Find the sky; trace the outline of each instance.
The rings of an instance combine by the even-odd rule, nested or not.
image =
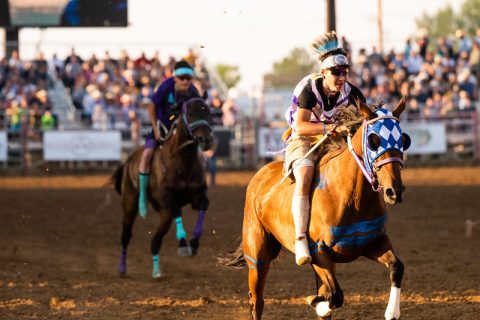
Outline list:
[[[20,34],[21,50],[22,59],[32,59],[39,50],[43,51],[48,59],[54,51],[60,56],[67,56],[72,45],[80,55],[88,57],[94,51],[100,58],[105,50],[109,50],[113,57],[117,56],[121,49],[125,49],[134,57],[144,51],[148,56],[158,50],[164,62],[170,54],[179,57],[186,53],[189,47],[198,47],[203,58],[210,65],[224,63],[238,66],[243,77],[238,88],[249,91],[260,86],[263,74],[272,70],[273,63],[288,55],[293,48],[298,47],[308,48],[310,41],[318,35],[326,31],[326,0],[297,0],[293,1],[265,0],[129,0],[129,28],[104,28],[68,29],[60,28],[44,30],[36,29],[23,29]],[[384,49],[401,49],[406,38],[415,34],[415,18],[421,17],[424,12],[434,13],[448,4],[455,10],[459,10],[462,0],[383,0]],[[351,43],[355,53],[363,47],[369,50],[378,42],[377,21],[377,0],[336,0],[337,35],[346,37]],[[0,34],[0,43],[4,43],[4,36]]]

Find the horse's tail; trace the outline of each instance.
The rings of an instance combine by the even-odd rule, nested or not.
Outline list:
[[[217,264],[219,265],[237,269],[242,269],[242,268],[247,266],[242,247],[242,243],[240,243],[240,244],[236,250],[230,252],[225,254],[221,254],[217,256]]]
[[[118,194],[121,194],[122,178],[123,176],[124,164],[123,164],[119,166],[112,175],[110,179],[111,183],[114,184],[116,190]]]

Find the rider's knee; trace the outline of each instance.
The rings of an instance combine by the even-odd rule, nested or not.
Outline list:
[[[294,162],[294,166],[293,172],[298,189],[299,188],[304,191],[307,190],[307,192],[310,188],[313,176],[314,169],[314,165],[312,161],[308,159],[304,159],[302,160],[298,160],[301,162]]]

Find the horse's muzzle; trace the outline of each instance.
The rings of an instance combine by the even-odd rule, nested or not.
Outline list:
[[[198,136],[196,137],[196,141],[202,151],[206,151],[212,148],[213,144],[213,135],[210,135],[206,137],[204,136]]]
[[[384,198],[387,203],[392,204],[401,203],[403,199],[402,198],[403,194],[405,190],[405,186],[402,185],[400,188],[396,188],[392,187],[385,188],[384,194]]]

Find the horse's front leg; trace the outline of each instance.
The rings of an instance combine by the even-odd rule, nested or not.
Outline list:
[[[179,246],[177,250],[177,255],[181,257],[188,257],[192,256],[192,251],[189,244],[186,239],[187,239],[187,234],[184,227],[183,222],[181,209],[180,208],[176,208],[172,211],[174,212],[174,216],[176,229],[176,237],[179,242]]]
[[[151,251],[153,263],[152,274],[152,278],[160,278],[162,275],[159,258],[159,253],[162,243],[163,238],[168,231],[172,223],[172,215],[169,211],[165,211],[161,210],[160,213],[160,223],[157,230],[152,239],[151,244]]]
[[[315,310],[320,319],[329,319],[334,309],[339,308],[344,304],[344,295],[342,290],[335,277],[335,264],[329,260],[327,256],[321,253],[313,256],[312,266],[314,270],[317,282],[317,296],[309,298],[309,303]]]
[[[404,265],[394,253],[391,243],[387,235],[383,235],[372,243],[370,244],[365,253],[364,256],[387,266],[390,272],[391,288],[389,301],[385,313],[385,320],[398,320],[400,316],[400,302],[401,284],[404,272]]]

